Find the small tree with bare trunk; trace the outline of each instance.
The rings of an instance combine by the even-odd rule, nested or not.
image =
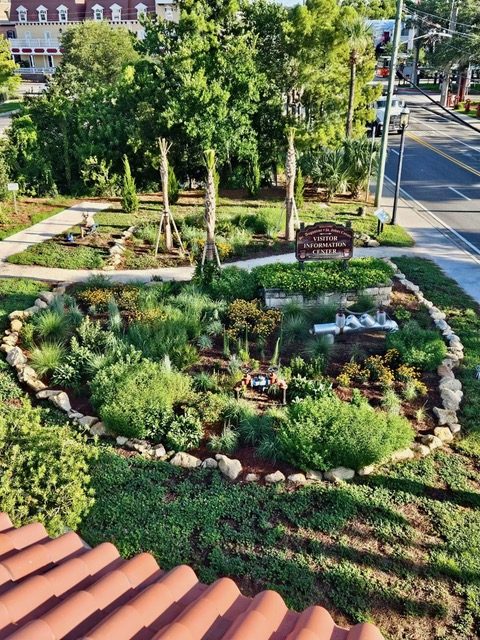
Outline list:
[[[215,166],[215,150],[210,149],[205,151],[205,162],[207,170],[207,177],[205,195],[205,211],[206,233],[206,241],[202,261],[202,267],[206,261],[211,262],[216,259],[218,266],[220,263],[218,253],[215,243],[216,206]]]
[[[295,130],[290,128],[287,136],[288,144],[285,167],[286,181],[286,198],[285,202],[286,212],[286,220],[285,239],[288,241],[293,241],[295,234],[294,229],[295,197],[296,158],[296,154],[294,144]]]
[[[168,182],[169,174],[168,155],[171,145],[167,143],[166,139],[159,138],[160,158],[160,174],[163,198],[163,221],[161,221],[159,231],[159,240],[162,226],[164,226],[165,242],[165,252],[171,252],[173,248],[172,230],[171,230],[169,205]],[[158,241],[155,254],[158,252]]]

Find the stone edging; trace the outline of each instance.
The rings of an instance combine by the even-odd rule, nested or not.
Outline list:
[[[105,271],[114,271],[122,260],[122,255],[125,250],[125,241],[131,237],[134,233],[137,227],[135,226],[130,226],[126,231],[122,232],[122,237],[116,240],[113,245],[109,250],[109,258],[106,265],[103,269]]]
[[[167,452],[162,444],[151,444],[144,440],[133,439],[108,433],[103,423],[95,416],[86,416],[73,410],[66,392],[50,389],[41,381],[33,368],[28,365],[28,359],[17,344],[24,320],[51,305],[56,296],[64,296],[68,282],[48,291],[40,292],[33,306],[25,310],[14,311],[9,314],[10,330],[5,331],[0,347],[0,351],[6,354],[6,360],[17,372],[18,380],[35,392],[38,399],[46,399],[65,412],[72,421],[89,432],[90,436],[115,439],[117,446],[157,460],[168,461],[175,466],[186,468],[218,468],[223,475],[232,481],[237,479],[243,471],[240,461],[220,454],[202,460],[186,452]],[[464,357],[464,348],[459,338],[445,320],[446,315],[424,297],[418,286],[407,280],[390,258],[385,260],[395,271],[394,277],[422,303],[429,309],[430,316],[448,344],[447,356],[436,371],[440,377],[439,388],[443,406],[432,409],[439,423],[432,433],[420,437],[408,448],[391,454],[391,461],[396,462],[416,458],[424,458],[437,448],[452,441],[461,428],[458,419],[459,406],[463,396],[462,386],[453,371]],[[280,470],[262,477],[266,484],[272,485],[287,481],[294,485],[303,485],[326,480],[337,482],[352,479],[357,473],[352,469],[338,467],[327,472],[311,471],[306,474],[300,473],[291,474],[287,479]],[[375,473],[375,464],[358,470],[360,477]],[[245,482],[256,482],[262,479],[259,474],[249,473],[244,478]],[[123,234],[123,240],[133,234],[132,227]],[[122,250],[113,255],[121,255]]]

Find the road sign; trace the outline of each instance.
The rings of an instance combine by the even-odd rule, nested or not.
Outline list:
[[[12,191],[16,191],[20,188],[19,187],[18,183],[7,183],[7,190]]]

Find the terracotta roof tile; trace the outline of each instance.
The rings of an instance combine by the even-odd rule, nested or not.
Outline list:
[[[280,595],[273,591],[263,591],[252,599],[243,596],[230,578],[221,578],[209,586],[200,583],[191,567],[181,565],[168,572],[162,571],[151,554],[143,553],[129,560],[122,560],[113,544],[105,543],[87,551],[78,535],[70,533],[50,541],[43,527],[35,523],[14,530],[7,516],[0,514],[0,639],[35,640],[383,640],[380,632],[372,624],[359,624],[348,631],[337,626],[324,608],[314,606],[299,614],[289,610]]]

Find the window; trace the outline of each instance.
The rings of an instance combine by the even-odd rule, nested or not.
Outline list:
[[[145,4],[141,3],[138,4],[134,6],[137,11],[137,20],[140,19],[141,16],[145,16],[146,14],[147,7]]]
[[[15,39],[15,31],[11,30],[8,30],[7,33],[7,39]]]
[[[61,5],[57,7],[58,17],[58,21],[64,23],[68,22],[68,10],[66,6],[65,5]]]
[[[117,4],[114,4],[110,6],[111,14],[111,20],[117,22],[121,21],[121,6]]]
[[[25,7],[21,6],[17,8],[18,18],[18,22],[25,23],[28,19],[27,10]]]
[[[47,22],[48,16],[47,8],[42,5],[37,8],[38,16],[38,21],[41,22]]]
[[[104,8],[100,5],[97,4],[92,7],[93,15],[93,17],[95,21],[102,21],[103,19],[103,14]]]
[[[45,33],[44,31],[44,38],[46,41],[50,41],[51,37],[51,33],[50,31],[46,31]]]

